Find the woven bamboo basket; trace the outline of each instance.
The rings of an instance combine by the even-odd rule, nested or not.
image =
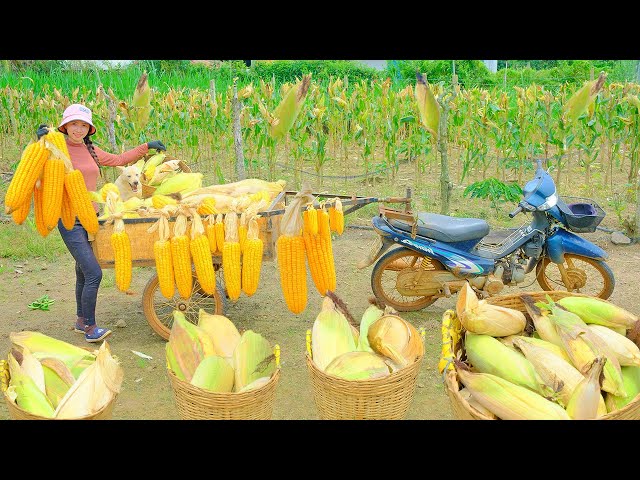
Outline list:
[[[447,370],[445,376],[445,386],[454,416],[458,419],[463,420],[493,420],[470,405],[459,393],[460,385],[454,368],[453,370]],[[598,420],[635,420],[640,419],[640,393],[635,399],[621,409],[616,410],[598,418]],[[526,314],[526,309],[521,299],[520,294],[511,294],[491,297],[487,298],[487,302],[492,304],[515,309],[520,311]],[[559,291],[540,291],[536,292],[525,292],[537,301],[546,301],[547,295],[555,301],[567,296],[575,296],[580,294]],[[461,348],[464,352],[464,347],[461,341],[458,345],[454,345],[453,351],[454,357]]]
[[[10,399],[5,390],[2,392],[7,406],[10,419],[15,420],[61,420],[59,419],[49,418],[34,414],[23,409]],[[74,418],[69,420],[108,420],[112,418],[112,413],[117,396],[116,394],[109,403],[93,414]]]
[[[413,400],[417,378],[422,362],[423,356],[419,357],[415,362],[385,377],[368,380],[347,380],[325,373],[317,367],[307,350],[306,361],[313,389],[314,400],[321,419],[326,420],[400,420],[404,418]]]
[[[152,196],[158,186],[151,186],[145,183],[148,179],[144,179],[141,183],[142,187],[142,197],[146,199]],[[189,173],[192,171],[184,161],[180,160],[178,164],[179,168],[179,171]],[[175,160],[178,158],[167,155],[164,160],[163,163],[170,160]],[[144,159],[147,159],[151,156],[149,155]]]
[[[184,420],[271,420],[276,390],[280,375],[280,370],[278,366],[270,380],[264,385],[258,388],[244,392],[213,392],[202,389],[180,379],[169,368],[167,371],[174,395],[179,416]]]

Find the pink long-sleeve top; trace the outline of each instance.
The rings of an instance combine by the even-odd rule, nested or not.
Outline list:
[[[85,144],[78,144],[70,142],[67,137],[66,141],[72,165],[76,169],[80,170],[84,178],[86,185],[88,191],[96,191],[97,181],[99,174],[99,168]],[[124,166],[138,160],[148,153],[149,150],[146,142],[136,147],[119,154],[112,154],[104,151],[94,144],[93,146],[101,165],[106,166]]]

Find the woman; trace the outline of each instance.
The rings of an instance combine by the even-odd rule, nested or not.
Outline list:
[[[89,137],[97,131],[92,122],[92,111],[82,104],[72,104],[64,112],[58,130],[66,135],[66,142],[73,167],[81,171],[88,190],[95,191],[99,172],[99,166],[124,166],[135,162],[148,153],[150,149],[166,150],[164,144],[157,140],[142,144],[118,155],[106,152],[93,145]],[[58,228],[65,244],[75,260],[77,317],[74,328],[76,332],[83,333],[87,342],[100,342],[112,333],[108,328],[97,327],[95,315],[98,289],[102,278],[102,271],[90,245],[87,232],[76,217],[75,223],[71,230],[67,230],[59,219]],[[47,125],[41,124],[36,132],[38,139],[48,132]],[[94,202],[94,207],[98,216],[98,207]]]

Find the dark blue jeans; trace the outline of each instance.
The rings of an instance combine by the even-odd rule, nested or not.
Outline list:
[[[62,224],[61,220],[58,221],[58,228],[62,238],[69,251],[75,260],[76,286],[75,290],[76,296],[77,312],[77,316],[84,318],[85,325],[90,325],[95,324],[95,314],[98,290],[102,277],[102,270],[98,263],[88,239],[88,233],[76,217],[75,223],[71,230],[67,230]]]

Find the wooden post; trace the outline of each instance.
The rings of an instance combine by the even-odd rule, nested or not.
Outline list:
[[[244,160],[242,142],[242,135],[240,122],[241,108],[242,110],[241,103],[238,98],[237,89],[237,77],[233,79],[233,97],[232,101],[233,119],[233,125],[234,147],[236,159],[236,171],[238,180],[246,179],[246,174],[244,164]]]

